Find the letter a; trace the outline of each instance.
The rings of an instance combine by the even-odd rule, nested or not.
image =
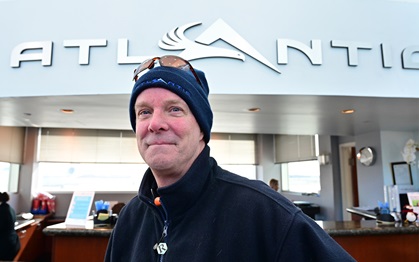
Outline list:
[[[46,41],[42,42],[28,42],[22,43],[18,45],[12,50],[10,66],[13,67],[20,67],[20,61],[38,61],[40,60],[43,66],[51,66],[52,50],[52,45],[53,45],[52,41]],[[37,53],[23,53],[27,50],[31,50],[34,49],[41,49],[41,52]]]

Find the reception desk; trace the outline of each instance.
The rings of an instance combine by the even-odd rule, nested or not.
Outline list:
[[[43,233],[43,229],[47,224],[47,220],[49,216],[37,216],[29,220],[21,219],[15,222],[15,229],[19,238],[20,244],[21,246],[19,251],[16,255],[13,261],[42,261],[46,254],[46,249],[45,245],[46,239]]]
[[[370,262],[377,261],[419,261],[419,223],[407,225],[401,223],[389,226],[378,225],[375,220],[363,220],[361,221],[315,221],[359,262],[366,261]],[[52,261],[87,261],[92,262],[99,261],[103,261],[109,237],[112,231],[112,228],[93,228],[93,223],[88,224],[86,228],[69,228],[63,223],[55,225],[43,229],[44,234],[52,236],[53,240]]]
[[[380,225],[374,220],[363,220],[359,221],[317,221],[318,224],[330,235],[349,253],[358,261],[381,261],[419,261],[419,223],[408,224],[398,223],[394,225]]]
[[[110,228],[93,228],[93,221],[88,221],[88,222],[85,228],[81,228],[67,227],[65,223],[61,223],[46,227],[43,231],[44,234],[52,237],[52,253],[51,257],[53,262],[70,261],[86,261],[93,262],[97,261],[103,262],[107,246],[112,229]]]

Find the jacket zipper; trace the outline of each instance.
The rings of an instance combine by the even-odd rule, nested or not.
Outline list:
[[[166,241],[168,225],[167,221],[165,221],[165,224],[163,230],[162,235],[159,241],[154,245],[153,250],[154,248],[159,255],[159,261],[162,262],[163,262],[164,256],[168,248]]]
[[[166,252],[168,248],[167,243],[167,238],[168,232],[169,222],[167,218],[168,217],[167,212],[162,202],[161,205],[161,206],[164,212],[161,212],[162,218],[164,222],[163,231],[161,236],[159,240],[153,247],[154,250],[158,253],[159,257],[159,262],[163,262],[164,260],[164,255]]]

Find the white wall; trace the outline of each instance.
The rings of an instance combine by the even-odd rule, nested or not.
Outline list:
[[[417,132],[405,132],[385,131],[381,131],[381,139],[382,151],[381,155],[383,160],[382,167],[383,171],[384,185],[393,185],[393,180],[391,167],[391,163],[396,162],[403,162],[403,158],[401,153],[408,139],[412,139],[419,142]],[[418,164],[413,165],[412,163],[411,168],[413,184],[419,191],[419,181]],[[417,157],[419,157],[417,153]]]
[[[373,132],[362,135],[356,137],[356,149],[357,153],[362,147],[372,147],[375,151],[377,155],[376,161],[374,165],[370,166],[364,166],[361,164],[357,164],[358,187],[359,197],[359,205],[362,207],[371,207],[373,208],[377,206],[379,201],[384,202],[384,193],[383,189],[384,185],[384,181],[382,167],[383,160],[380,156],[382,151],[381,145],[381,141],[380,132]]]
[[[364,0],[297,0],[226,1],[220,0],[198,2],[190,0],[168,1],[147,1],[75,0],[67,3],[45,0],[12,0],[0,2],[0,33],[2,37],[0,43],[0,86],[14,88],[0,88],[0,97],[54,95],[93,94],[128,94],[132,86],[131,72],[144,58],[164,54],[181,55],[192,60],[195,66],[204,70],[211,80],[211,93],[216,94],[293,94],[404,97],[419,97],[419,75],[417,70],[402,68],[402,54],[406,48],[419,49],[419,15],[419,4],[396,1]],[[21,62],[19,67],[13,67],[15,49],[24,43],[36,44],[40,42],[52,43],[51,53],[43,49],[43,54],[51,57],[51,63],[43,66],[40,61]],[[172,29],[196,22],[202,23],[185,31],[185,37],[193,42],[187,42],[186,50],[164,50],[158,46],[159,40]],[[69,47],[68,40],[103,41],[104,45],[87,48]],[[416,54],[407,56],[404,62],[419,68]],[[224,49],[212,58],[207,49],[213,47]],[[277,47],[284,43],[295,44],[295,48],[282,49]],[[245,61],[226,57],[226,51],[235,56],[241,55]],[[41,49],[24,52],[30,55],[40,55]],[[384,61],[381,50],[382,44],[388,48]],[[117,43],[121,39],[129,39],[128,45]],[[319,48],[311,48],[311,41],[319,43]],[[220,26],[216,22],[220,19],[226,23]],[[306,56],[299,50],[308,49]],[[118,47],[126,47],[125,51],[118,51]]]
[[[360,164],[357,164],[359,197],[360,206],[365,207],[376,207],[378,202],[379,201],[384,202],[384,185],[392,185],[393,183],[391,167],[391,163],[396,162],[402,162],[403,160],[401,153],[407,140],[411,138],[417,141],[418,134],[411,132],[379,131],[381,132],[373,132],[362,135],[356,137],[356,147],[357,151],[361,148],[367,146],[373,147],[376,152],[377,159],[374,165],[367,167]],[[413,186],[419,191],[419,178],[417,166],[412,166],[412,172]]]

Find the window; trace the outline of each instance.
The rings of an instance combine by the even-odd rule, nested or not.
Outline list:
[[[63,129],[45,128],[40,130],[40,136],[38,158],[38,165],[36,178],[36,190],[40,191],[55,192],[69,192],[79,190],[85,190],[113,192],[124,192],[137,191],[141,182],[143,174],[148,167],[144,162],[138,151],[135,135],[132,131],[106,130],[74,129]]]
[[[23,152],[25,136],[25,128],[21,127],[0,127],[0,192],[17,192],[18,188],[19,171],[23,158]]]
[[[131,131],[107,130],[73,129],[66,129],[42,128],[40,134],[39,148],[38,157],[38,161],[43,162],[94,163],[144,163],[138,151],[135,134]]]
[[[275,135],[275,163],[282,163],[298,161],[312,160],[317,159],[317,155],[318,141],[317,136],[311,135]]]
[[[40,162],[38,168],[38,181],[37,185],[38,191],[57,192],[69,192],[78,190],[82,190],[91,191],[89,190],[112,192],[137,191],[144,173],[148,167],[146,164],[125,164],[103,163],[64,163]]]
[[[250,179],[256,179],[256,139],[254,134],[232,134],[212,133],[209,145],[211,149],[211,154],[216,160],[219,165],[224,169]]]
[[[38,167],[39,177],[37,185],[38,191],[57,192],[70,192],[78,190],[90,190],[111,192],[138,191],[141,182],[144,174],[148,167],[146,164],[109,164],[69,163],[62,163],[40,162]],[[229,171],[251,179],[256,179],[256,165],[221,165],[221,167]],[[0,180],[1,185],[8,185],[5,183]],[[3,170],[0,170],[1,177]]]
[[[144,173],[148,167],[144,162],[138,151],[135,134],[131,131],[106,130],[60,129],[49,128],[40,130],[38,160],[33,183],[37,191],[58,192],[70,192],[78,190],[85,190],[113,192],[134,192],[138,190]],[[252,179],[256,179],[255,146],[255,136],[239,134],[212,134],[210,145],[211,149],[211,155],[217,159],[218,164],[227,170]]]
[[[218,164],[221,165],[225,164],[228,165],[256,165],[256,140],[255,135],[249,134],[229,134],[213,133],[211,135],[211,139],[208,144],[211,149],[211,155],[216,159]]]
[[[18,186],[18,180],[20,165],[18,164],[4,162],[0,162],[0,192],[17,192]]]
[[[320,193],[320,165],[317,159],[318,151],[318,135],[277,135],[275,138],[275,162],[280,164],[281,190],[284,191],[302,193]]]
[[[247,178],[250,179],[256,179],[256,165],[220,165],[220,167],[231,172]]]
[[[301,193],[312,193],[319,194],[321,189],[320,184],[320,168],[318,160],[312,160],[310,161],[303,161],[284,163],[281,164],[281,190],[284,191],[294,192]]]
[[[9,181],[10,163],[0,162],[0,192],[7,192],[8,190]]]

